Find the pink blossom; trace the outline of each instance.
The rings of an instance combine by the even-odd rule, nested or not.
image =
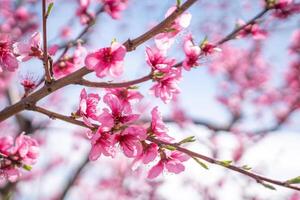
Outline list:
[[[78,67],[82,66],[83,62],[83,59],[86,54],[86,50],[79,42],[74,52],[73,56],[67,56],[67,55],[62,58],[57,62],[54,64],[53,68],[54,76],[57,78],[59,78],[67,75],[75,71]]]
[[[62,27],[62,28],[60,32],[60,37],[63,39],[67,39],[71,36],[72,32],[72,30],[70,26],[66,26]]]
[[[39,154],[39,146],[37,141],[26,135],[25,136],[23,132],[21,135],[17,137],[15,141],[15,145],[12,150],[12,154],[14,154],[14,159],[17,157],[22,160],[22,163],[30,165],[35,164],[36,161]]]
[[[267,36],[267,32],[259,27],[259,25],[255,23],[256,24],[251,24],[247,26],[240,31],[239,32],[237,36],[238,37],[244,37],[248,35],[252,35],[253,38],[257,40],[265,39]],[[239,19],[237,23],[237,26],[240,27],[246,24],[243,20]]]
[[[13,145],[14,142],[12,137],[10,136],[3,136],[5,137],[1,137],[0,140],[0,149],[1,155],[9,156],[10,150],[10,149]]]
[[[37,158],[39,154],[39,146],[37,141],[26,135],[22,132],[15,140],[15,145],[11,136],[7,136],[0,138],[0,157],[1,155],[0,172],[1,176],[6,177],[9,181],[14,182],[21,176],[21,171],[20,173],[19,167],[23,167],[26,165],[31,165],[36,163]]]
[[[164,141],[170,141],[174,139],[167,134],[168,130],[166,126],[162,120],[162,117],[159,111],[158,112],[158,107],[154,107],[151,112],[152,119],[151,120],[150,133],[151,135],[156,137]]]
[[[132,165],[133,170],[137,169],[141,164],[147,164],[154,160],[158,155],[158,145],[154,143],[147,144],[146,142],[143,142],[143,149],[142,153],[138,156],[137,156],[133,162],[133,167]]]
[[[102,0],[102,1],[104,5],[104,9],[106,13],[110,15],[113,19],[118,19],[122,16],[121,15],[120,13],[127,8],[128,2],[128,0]]]
[[[151,48],[147,47],[146,52],[146,60],[148,64],[152,67],[153,78],[156,82],[154,86],[150,89],[154,94],[156,97],[160,97],[165,103],[167,103],[173,98],[174,94],[176,94],[180,92],[178,85],[179,82],[181,78],[181,70],[182,69],[173,67],[177,60],[173,59],[169,59],[165,57],[164,53],[160,50],[156,48]]]
[[[118,129],[121,125],[137,120],[139,116],[138,114],[133,114],[132,115],[131,110],[126,109],[126,105],[121,102],[118,98],[118,97],[112,94],[109,93],[105,95],[103,99],[104,103],[108,105],[110,109],[106,108],[103,109],[103,111],[98,118],[98,120],[101,124],[101,128],[102,126],[105,130],[109,130],[113,128],[114,128]]]
[[[100,98],[98,94],[93,93],[87,94],[86,90],[84,89],[82,89],[80,97],[80,101],[78,111],[77,109],[76,115],[80,116],[82,117],[85,124],[89,126],[93,126],[92,125],[89,119],[90,118],[94,120],[97,120],[98,115],[97,106],[100,100]]]
[[[149,143],[151,144],[144,145],[143,153],[142,153],[140,158],[141,160],[144,164],[147,164],[154,160],[158,155],[158,146],[154,143]]]
[[[114,141],[114,136],[110,134],[112,133],[106,132],[100,127],[99,127],[96,133],[92,136],[91,141],[92,148],[89,154],[89,158],[92,162],[93,161],[97,160],[100,156],[102,154],[106,156],[109,156],[114,157],[115,153],[115,149],[114,146],[115,142]]]
[[[129,113],[132,110],[131,105],[132,103],[140,101],[143,97],[143,95],[137,90],[133,88],[114,88],[110,89],[106,89],[107,93],[113,94],[118,97],[118,98],[122,105],[124,105],[125,108],[123,109],[128,110]]]
[[[156,82],[151,88],[150,90],[154,93],[155,96],[160,98],[162,99],[164,103],[168,103],[175,95],[180,93],[180,89],[178,85],[178,84],[181,79],[181,69],[179,68],[171,68],[168,73],[163,73],[161,74],[160,72],[156,73],[154,73],[154,79]]]
[[[284,19],[296,13],[299,13],[300,11],[300,3],[297,3],[293,0],[278,0],[272,8],[274,8],[275,9],[274,14],[275,17],[279,18]]]
[[[14,51],[18,56],[23,62],[27,61],[34,57],[36,57],[42,59],[43,53],[41,49],[41,41],[40,34],[39,32],[35,32],[27,43],[23,42],[18,42],[14,44]]]
[[[205,39],[202,43],[200,47],[203,54],[206,55],[213,54],[215,52],[219,52],[222,50],[215,45],[209,42]]]
[[[78,0],[79,6],[79,7],[76,12],[76,15],[80,17],[80,20],[81,24],[88,24],[93,20],[94,16],[92,13],[88,12],[88,9],[90,5],[91,1],[92,0]]]
[[[87,55],[85,62],[87,68],[96,72],[96,75],[101,78],[107,75],[109,75],[113,77],[117,77],[121,75],[123,72],[123,65],[124,59],[126,52],[126,47],[115,42],[113,42],[111,46],[111,47],[102,48],[96,52]]]
[[[27,94],[34,90],[37,86],[37,84],[38,80],[33,77],[33,75],[28,74],[24,76],[21,81],[21,85],[23,86],[25,93],[26,94]]]
[[[155,42],[157,47],[162,50],[166,50],[170,48],[174,41],[174,39],[173,38],[181,31],[189,26],[192,16],[190,13],[186,12],[185,12],[178,17],[177,17],[175,21],[171,24],[170,28],[163,33],[161,33],[155,36]],[[165,16],[165,18],[169,17],[177,8],[176,6],[172,6],[167,12]]]
[[[183,164],[181,163],[187,161],[189,158],[190,157],[178,151],[174,151],[168,156],[165,154],[157,164],[151,168],[148,174],[148,178],[151,179],[155,178],[161,174],[165,168],[169,172],[177,174],[180,173],[185,170],[185,168]]]
[[[0,72],[2,72],[2,70],[6,70],[11,72],[15,71],[18,67],[18,62],[13,53],[12,45],[8,37],[6,36],[0,36]]]
[[[192,35],[190,34],[186,36],[184,42],[184,50],[186,57],[183,63],[183,67],[188,71],[193,67],[199,65],[198,60],[201,52],[201,48],[193,43]]]
[[[118,141],[124,153],[127,157],[135,157],[141,155],[143,151],[143,147],[141,141],[146,139],[147,135],[146,136],[146,131],[143,127],[137,126],[131,126],[120,132],[120,134],[116,135],[116,141]]]
[[[153,70],[157,70],[160,72],[168,72],[171,68],[176,62],[176,60],[167,58],[163,52],[160,49],[147,47],[146,50],[146,59],[147,63],[151,66]]]
[[[292,36],[292,43],[290,47],[292,53],[300,53],[300,29],[299,29],[295,31],[294,32]]]

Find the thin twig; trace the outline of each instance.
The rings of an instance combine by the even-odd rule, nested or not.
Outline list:
[[[57,200],[64,200],[67,196],[68,193],[71,188],[75,183],[78,179],[86,166],[87,166],[89,162],[89,158],[88,156],[84,156],[84,160],[82,162],[76,170],[75,172],[64,187],[64,188],[61,195]]]
[[[42,18],[43,36],[43,61],[45,72],[45,80],[47,83],[51,83],[52,80],[50,68],[52,66],[48,65],[50,64],[48,60],[47,40],[47,24],[46,7],[46,0],[42,0]]]
[[[153,138],[148,137],[147,141],[148,140],[154,143],[159,144],[168,145],[173,147],[177,150],[190,156],[193,157],[199,158],[208,162],[212,164],[218,165],[226,168],[252,178],[262,185],[265,182],[288,188],[295,190],[300,191],[300,187],[299,187],[292,185],[286,184],[286,181],[280,181],[268,178],[254,173],[239,167],[229,164],[224,164],[224,161],[217,160],[195,152],[179,146],[178,144],[175,144],[167,142]]]
[[[260,184],[264,184],[265,182],[292,189],[295,190],[300,191],[300,187],[295,186],[290,184],[286,184],[286,181],[280,181],[268,178],[268,177],[263,176],[242,168],[229,164],[224,164],[224,161],[222,161],[203,155],[187,149],[182,147],[176,143],[171,143],[163,141],[160,140],[152,137],[148,137],[147,140],[151,142],[155,143],[159,145],[166,145],[174,147],[175,149],[192,157],[194,157],[199,158],[208,162],[212,164],[218,165],[239,173],[254,179]],[[92,128],[86,125],[82,122],[78,120],[74,119],[69,118],[71,117],[65,116],[45,109],[37,108],[37,107],[32,109],[32,110],[43,113],[44,114],[48,116],[52,119],[56,118],[66,122],[74,124],[93,130],[99,126],[95,125],[93,126],[96,126]]]
[[[52,93],[53,92],[61,88],[71,84],[75,84],[84,76],[92,71],[88,70],[88,69],[84,67],[56,81],[53,81],[51,85],[49,83],[40,89],[23,99],[13,105],[7,107],[0,112],[0,122],[7,119],[15,114],[20,112],[30,105],[36,104],[36,102]],[[128,40],[124,44],[129,52],[133,47],[135,48],[155,35],[160,32],[172,23],[171,19],[173,21],[180,15],[177,13],[181,13],[188,9],[196,0],[188,0],[180,7],[176,9],[178,10],[165,19],[158,25],[162,30],[159,30],[155,27],[133,40]],[[169,23],[164,23],[165,20]]]

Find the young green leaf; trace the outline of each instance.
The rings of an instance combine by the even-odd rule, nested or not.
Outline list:
[[[243,165],[242,168],[242,169],[247,170],[247,171],[253,169],[251,167],[247,165]]]
[[[262,182],[261,184],[266,188],[273,190],[277,190],[276,189],[273,185],[266,183]]]
[[[222,161],[219,161],[219,165],[220,164],[223,166],[227,167],[233,162],[230,160],[226,160]]]
[[[180,145],[186,143],[195,142],[196,141],[194,136],[190,136],[182,140],[178,143]]]
[[[198,159],[199,158],[192,157],[200,166],[207,170],[209,169],[207,165]]]
[[[171,151],[177,150],[176,149],[176,147],[169,145],[164,145],[164,149],[165,148]]]
[[[52,1],[48,6],[46,14],[46,18],[47,17],[49,16],[52,9],[54,5],[54,4]]]
[[[33,166],[27,165],[23,164],[25,165],[22,166],[24,170],[25,169],[27,171],[31,171],[32,167]]]
[[[288,180],[285,182],[287,185],[292,184],[300,184],[300,176],[293,178]]]

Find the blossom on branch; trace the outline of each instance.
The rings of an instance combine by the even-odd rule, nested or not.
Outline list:
[[[148,174],[148,178],[151,179],[155,178],[160,175],[163,171],[165,169],[169,172],[177,174],[183,172],[185,169],[184,165],[181,163],[187,161],[190,157],[180,152],[176,151],[173,151],[169,154],[171,155],[168,155],[164,152],[160,153],[162,154],[161,159],[156,165],[151,168]]]
[[[97,160],[100,156],[102,154],[106,156],[109,156],[114,157],[115,155],[115,149],[114,144],[115,144],[114,140],[114,136],[108,132],[106,132],[103,128],[99,127],[98,129],[93,135],[91,139],[91,143],[92,147],[90,152],[89,154],[89,158],[92,162],[93,161]]]
[[[149,129],[150,135],[159,139],[163,141],[164,141],[168,142],[173,140],[174,139],[167,134],[168,130],[162,119],[161,113],[158,111],[158,107],[154,107],[151,112],[151,124]]]
[[[139,114],[134,114],[129,110],[127,109],[127,105],[122,103],[118,98],[117,96],[109,93],[105,95],[103,99],[104,103],[108,105],[109,109],[108,108],[104,108],[102,113],[99,116],[97,120],[101,123],[101,127],[105,130],[109,131],[112,129],[118,130],[123,125],[136,120],[139,118]]]
[[[186,12],[185,12],[182,14],[176,19],[172,23],[170,27],[165,30],[164,31],[164,32],[159,34],[155,36],[155,43],[158,48],[162,50],[166,50],[169,49],[174,42],[174,37],[180,32],[184,29],[188,27],[190,23],[192,16],[190,13]],[[169,17],[172,13],[176,11],[177,7],[176,6],[172,6],[167,12],[165,16],[165,18]]]
[[[264,39],[267,37],[267,33],[266,30],[261,29],[257,23],[253,23],[255,24],[250,24],[246,26],[246,27],[239,31],[238,35],[236,36],[239,38],[245,37],[249,35],[250,35],[254,38],[253,39],[259,40]],[[237,21],[237,27],[240,27],[245,25],[247,23],[242,20],[241,19]]]
[[[24,62],[29,60],[34,57],[38,58],[39,59],[43,59],[43,52],[41,48],[41,39],[40,34],[39,32],[35,32],[31,37],[28,43],[22,42],[18,42],[14,44],[14,53],[19,56],[18,57],[20,60]]]
[[[0,173],[2,178],[5,178],[12,182],[16,181],[21,175],[19,168],[23,168],[27,170],[31,168],[30,166],[36,163],[37,158],[39,154],[39,146],[37,141],[28,136],[23,133],[16,138],[14,143],[13,137],[7,136],[0,138]]]
[[[76,113],[75,112],[75,117],[80,116],[78,117],[82,117],[85,124],[89,126],[92,126],[90,119],[97,120],[98,115],[97,106],[100,100],[100,98],[98,94],[93,93],[87,94],[86,90],[84,89],[82,89],[80,97],[80,100],[79,107]]]
[[[121,12],[126,9],[128,4],[128,0],[102,0],[102,1],[104,5],[104,9],[106,13],[110,15],[113,19],[119,19],[121,16]]]
[[[189,34],[185,37],[184,44],[184,50],[186,58],[185,59],[183,63],[183,66],[185,70],[189,71],[192,67],[197,66],[199,65],[198,60],[201,53],[201,48],[198,46],[194,44],[193,39],[191,34]]]
[[[113,42],[111,46],[112,47],[108,47],[102,48],[97,51],[93,53],[88,54],[85,60],[85,64],[87,68],[87,69],[95,71],[97,76],[100,78],[105,77],[103,76],[109,75],[113,77],[117,77],[121,75],[123,72],[123,66],[124,58],[126,53],[126,49],[123,45],[116,43],[118,42]]]
[[[125,155],[130,158],[132,157],[136,157],[142,154],[143,150],[143,147],[141,141],[146,139],[147,135],[146,134],[146,129],[140,126],[129,126],[129,127],[122,131],[118,134],[116,136],[116,141],[119,142],[120,146],[122,149]]]
[[[16,58],[13,53],[12,43],[11,42],[8,36],[4,35],[0,35],[0,72],[4,71],[8,71],[12,72],[16,70],[18,67],[18,62]]]
[[[128,87],[129,88],[114,88],[106,89],[107,94],[112,94],[118,97],[118,98],[122,105],[124,105],[125,108],[123,108],[129,112],[132,110],[131,105],[132,103],[139,102],[143,97],[143,96],[137,89]]]

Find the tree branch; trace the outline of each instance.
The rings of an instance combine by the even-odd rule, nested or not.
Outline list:
[[[47,22],[46,5],[46,0],[42,0],[42,18],[43,36],[43,61],[45,72],[45,80],[47,83],[51,83],[52,79],[51,72],[51,68],[48,58],[47,41]]]
[[[300,191],[300,187],[288,184],[287,185],[285,181],[280,181],[268,178],[246,170],[236,166],[229,164],[224,164],[224,162],[195,152],[182,147],[175,143],[171,143],[163,141],[157,139],[152,137],[148,137],[147,140],[151,142],[155,143],[159,145],[166,145],[174,147],[177,150],[190,156],[193,157],[199,158],[208,162],[212,164],[218,165],[239,173],[249,177],[257,181],[258,183],[263,184],[266,182],[280,186],[288,188],[295,190]],[[58,114],[38,107],[31,109],[44,114],[48,116],[52,119],[56,119],[55,118],[74,124],[94,130],[99,127],[97,126],[99,125],[93,125],[96,126],[92,128],[86,125],[82,122],[78,120],[72,119],[70,119],[70,117],[59,114]]]
[[[118,83],[108,82],[92,82],[84,79],[80,79],[76,84],[77,84],[89,87],[106,88],[116,88],[129,87],[133,85],[139,84],[140,83],[145,82],[152,79],[152,73],[150,73],[150,74],[135,80]]]
[[[212,164],[218,165],[226,168],[239,173],[247,176],[253,179],[257,182],[261,184],[265,184],[263,183],[266,182],[280,186],[288,188],[295,190],[300,191],[300,187],[295,186],[287,184],[286,183],[285,181],[280,181],[268,178],[254,173],[233,165],[229,164],[224,164],[224,161],[217,160],[206,156],[187,149],[179,146],[178,144],[171,143],[162,141],[154,138],[148,137],[147,140],[148,140],[159,145],[166,145],[174,147],[177,150],[190,156],[193,157],[199,158],[208,162]]]
[[[39,100],[50,94],[55,91],[65,86],[72,84],[78,83],[83,76],[92,72],[84,67],[54,82],[50,85],[46,85],[39,90],[33,93],[27,97],[21,100],[15,104],[5,108],[0,113],[0,122],[10,117],[15,114],[25,110],[26,106],[28,107],[29,104],[35,104]],[[144,42],[154,36],[158,33],[163,30],[158,31],[158,28],[155,27],[133,40],[129,40],[124,43],[127,49],[127,51],[131,51]],[[167,18],[157,25],[162,29],[166,28],[171,22],[171,19],[175,20],[177,16],[179,16],[178,12],[181,13],[188,9],[196,0],[187,0],[181,7],[177,9],[177,11],[172,14]],[[254,21],[263,16],[267,12],[265,11],[257,15],[244,26],[251,24]],[[219,42],[219,44],[229,41],[226,38],[231,38],[233,33],[231,33]],[[173,67],[180,67],[183,62],[179,62]],[[167,23],[163,21],[169,21]]]
[[[245,28],[249,25],[253,24],[254,23],[260,18],[266,14],[270,9],[271,8],[266,8],[260,12],[250,20],[248,22],[241,26],[235,29],[225,37],[217,42],[216,45],[217,46],[218,46],[234,38],[238,32],[239,32]]]
[[[187,0],[186,2],[179,7],[170,15],[165,19],[157,25],[145,33],[135,39],[131,40],[130,39],[126,41],[126,42],[122,44],[126,47],[127,51],[131,51],[135,50],[136,47],[153,37],[160,33],[165,31],[172,23],[172,22],[190,7],[198,0]]]
[[[70,178],[63,190],[61,196],[56,200],[64,200],[67,196],[68,193],[71,188],[75,183],[89,162],[89,158],[90,157],[86,156],[83,161],[76,170],[74,175]]]

